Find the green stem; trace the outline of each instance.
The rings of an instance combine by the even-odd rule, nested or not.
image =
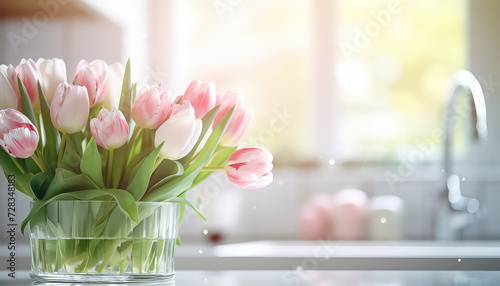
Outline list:
[[[25,174],[26,172],[24,168],[25,167],[22,167],[18,161],[18,159],[16,158],[12,158],[12,160],[22,173]]]
[[[41,158],[38,158],[34,153],[31,157],[35,162],[41,170],[43,173],[47,173],[46,169],[45,169],[44,165],[40,159]]]
[[[43,137],[41,132],[42,128],[40,117],[40,115],[38,114],[36,114],[35,117],[37,124],[39,128],[40,139],[37,146],[37,150],[42,151],[43,149],[44,144],[42,139]]]
[[[203,168],[202,168],[201,172],[207,172],[222,171],[226,169],[225,167],[205,167]]]
[[[112,180],[112,169],[114,157],[114,149],[110,149],[109,152],[109,159],[107,169],[107,176],[106,178],[107,182],[107,186],[111,188],[112,188],[111,184]]]
[[[140,134],[142,129],[136,125],[134,128],[134,130],[129,142],[127,150],[128,157],[127,160],[127,164],[130,163],[130,162],[135,154],[133,154],[136,148],[137,142],[139,140],[137,140]]]
[[[62,133],[60,146],[58,154],[58,167],[60,163],[61,163],[65,149],[66,145],[66,134],[64,133]]]

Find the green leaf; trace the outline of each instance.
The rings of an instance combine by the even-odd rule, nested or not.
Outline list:
[[[184,204],[180,204],[180,213],[178,221],[178,227],[180,230],[180,227],[183,221],[185,213],[186,205]],[[181,246],[182,241],[181,240],[180,234],[179,232],[177,233],[176,244],[179,246]],[[180,195],[178,196],[185,199],[185,193],[184,193]]]
[[[181,176],[184,172],[184,167],[180,162],[172,160],[167,159],[163,159],[163,160],[153,173],[150,180],[149,184],[148,189],[152,189],[165,183],[175,177]]]
[[[130,192],[137,201],[141,199],[146,191],[156,160],[161,149],[164,143],[162,143],[152,152],[148,156],[144,161],[134,177],[132,181],[126,189],[126,190]]]
[[[202,119],[202,130],[200,134],[200,136],[198,140],[191,151],[183,158],[179,160],[183,165],[186,168],[188,164],[189,164],[199,145],[204,138],[209,129],[212,124],[219,109],[220,109],[220,104],[209,111]]]
[[[33,109],[33,107],[30,98],[24,85],[19,76],[17,76],[19,89],[21,98],[22,109],[22,113],[34,124],[36,128],[40,131]]]
[[[33,207],[27,217],[22,223],[21,228],[22,233],[24,234],[24,230],[27,224],[31,219],[34,216],[48,203],[55,200],[75,200],[73,199],[83,200],[102,199],[108,197],[116,200],[121,211],[138,224],[138,218],[137,205],[135,200],[127,191],[118,189],[91,189],[85,190],[59,194],[47,200],[42,201],[38,200],[34,202]]]
[[[65,142],[65,147],[62,159],[58,167],[66,169],[75,173],[81,173],[80,166],[80,162],[82,158],[82,148],[81,144],[84,138],[82,133],[76,133],[74,134],[63,134],[66,138]]]
[[[50,180],[54,177],[55,168],[56,162],[53,163],[55,164],[51,164],[49,161],[41,151],[37,150],[35,150],[35,152],[37,156],[42,162],[42,163],[45,168]]]
[[[17,158],[20,160],[22,160],[24,161],[26,168],[26,172],[30,172],[35,174],[39,172],[41,172],[41,170],[39,167],[31,157],[25,159],[23,159],[25,160]]]
[[[133,103],[135,101],[137,93],[137,83],[134,83],[132,86],[132,95],[131,102]]]
[[[232,154],[233,154],[235,150],[236,152],[237,146],[233,147],[229,147],[221,146],[219,145],[212,158],[208,164],[207,163],[206,167],[221,167],[225,166],[231,155]],[[209,177],[213,172],[200,172],[198,176],[195,179],[193,183],[193,187],[197,185]]]
[[[197,215],[201,218],[206,222],[207,222],[206,218],[204,216],[193,204],[183,197],[177,197],[167,200],[170,202],[178,203],[182,205],[186,205],[193,209]]]
[[[149,146],[151,147],[146,148],[135,155],[133,157],[127,165],[126,175],[127,175],[130,168],[135,166],[142,162],[155,148],[154,146]]]
[[[125,70],[122,87],[121,94],[119,109],[123,114],[127,122],[130,122],[132,101],[131,102],[132,94],[131,74],[130,67],[130,59],[128,59]]]
[[[25,168],[24,164],[24,160],[18,160],[18,159],[11,156],[2,148],[0,148],[0,164],[3,170],[5,175],[13,174],[16,175],[23,173],[15,163],[14,160],[16,160],[20,164],[22,168]]]
[[[163,185],[155,189],[148,195],[144,199],[144,201],[162,201],[179,196],[181,194],[191,188],[196,177],[200,172],[203,167],[207,164],[214,153],[222,136],[230,122],[234,110],[234,106],[220,120],[207,141],[205,145],[194,160],[186,170],[182,176],[177,177]]]
[[[100,154],[98,151],[97,145],[94,137],[92,137],[86,148],[84,153],[80,164],[80,168],[83,174],[87,175],[99,188],[104,188],[103,175],[102,177],[101,158]]]
[[[17,174],[16,177],[16,188],[23,193],[30,197],[34,199],[34,200],[39,199],[38,194],[34,193],[31,187],[30,183],[33,177],[33,173],[26,173],[24,174]]]
[[[121,189],[122,188],[126,189],[126,188],[131,182],[134,178],[140,168],[146,157],[144,157],[136,164],[128,164],[126,170],[125,169],[125,174],[119,185]],[[149,155],[152,152],[148,152],[145,156]],[[153,151],[154,149],[150,150]]]
[[[112,177],[111,181],[113,186],[113,188],[115,188],[119,186],[122,180],[122,176],[123,172],[124,169],[128,169],[128,166],[126,166],[127,152],[127,148],[126,144],[118,148],[113,151],[114,153],[112,171]]]
[[[68,170],[57,167],[55,176],[43,198],[45,201],[60,194],[88,189],[97,189],[98,187],[87,175],[83,174],[76,174]]]
[[[47,184],[48,180],[48,175],[44,173],[40,172],[32,177],[29,182],[32,193],[36,194],[37,198],[41,198],[45,192],[44,188]]]
[[[40,104],[46,140],[43,153],[51,164],[54,170],[57,166],[57,161],[58,151],[60,143],[60,136],[58,130],[53,126],[50,115],[50,108],[47,101],[40,84],[38,81],[38,89],[40,97]]]

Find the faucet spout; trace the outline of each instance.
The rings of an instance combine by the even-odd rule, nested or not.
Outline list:
[[[461,195],[460,179],[452,170],[452,144],[455,119],[456,102],[460,90],[465,90],[468,96],[472,97],[472,118],[474,121],[474,140],[482,140],[486,138],[488,133],[485,100],[483,92],[480,83],[470,71],[464,70],[458,70],[451,76],[448,91],[448,96],[446,109],[444,151],[444,168],[446,185],[443,194],[444,202],[447,206],[447,210],[442,209],[435,233],[439,239],[458,239],[463,228],[477,220],[481,216],[479,200]]]
[[[474,139],[479,140],[485,139],[488,133],[487,122],[485,98],[480,83],[470,71],[464,70],[457,70],[450,78],[448,90],[448,98],[446,112],[445,127],[444,168],[447,180],[453,174],[451,167],[451,158],[453,123],[453,116],[455,109],[455,102],[460,89],[465,89],[472,98],[473,102],[473,109],[472,109],[475,126],[474,131]]]

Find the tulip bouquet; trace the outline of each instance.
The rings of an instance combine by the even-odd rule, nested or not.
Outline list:
[[[95,237],[101,235],[105,225],[113,225],[117,233],[131,233],[152,213],[152,209],[141,209],[138,205],[143,202],[171,202],[179,205],[181,221],[186,205],[203,217],[196,207],[185,198],[186,192],[205,180],[214,171],[225,170],[230,181],[238,187],[250,189],[266,186],[272,181],[272,155],[263,148],[246,148],[237,150],[237,145],[252,117],[252,110],[244,105],[240,94],[229,92],[217,97],[214,83],[193,81],[183,95],[174,97],[169,91],[162,90],[159,85],[145,86],[137,92],[137,85],[131,82],[129,61],[125,69],[120,63],[109,65],[101,59],[89,62],[83,60],[78,64],[72,83],[67,82],[65,63],[59,59],[40,59],[36,62],[23,59],[17,67],[0,65],[0,163],[8,180],[20,191],[33,199],[31,211],[22,224],[22,231],[29,222],[32,233],[42,226],[60,234],[65,232],[64,227],[47,221],[48,214],[47,205],[55,201],[90,201],[103,202],[102,206],[92,211],[97,217],[91,222]],[[123,242],[110,240],[103,244],[101,239],[93,243],[78,241],[57,242],[58,251],[52,253],[54,261],[46,263],[44,271],[58,271],[63,267],[67,272],[84,273],[92,269],[98,272],[125,264],[124,260],[130,261],[130,255],[123,255],[125,247]],[[149,271],[155,256],[148,245],[141,244],[140,256],[136,255],[132,271],[142,273]],[[49,255],[50,246],[44,245],[38,256]],[[117,206],[111,210],[104,206],[104,202],[112,202]],[[72,210],[63,216],[76,216]],[[137,249],[132,249],[130,253],[136,253]]]

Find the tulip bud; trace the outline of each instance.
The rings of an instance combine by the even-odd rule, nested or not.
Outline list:
[[[20,97],[17,96],[7,78],[5,74],[0,72],[0,110],[3,109],[9,109],[7,108],[16,109],[20,109]]]
[[[196,118],[194,109],[192,107],[188,107],[181,110],[165,121],[157,130],[155,134],[155,146],[158,147],[163,142],[165,142],[160,152],[166,159],[177,160],[186,156],[193,148],[200,136],[202,127],[202,121]]]
[[[54,126],[63,133],[71,134],[82,130],[85,126],[88,120],[89,114],[89,101],[86,88],[81,86],[76,86],[62,82],[57,88],[53,97],[50,108],[51,120]]]
[[[273,157],[271,153],[267,150],[262,148],[244,148],[234,152],[230,157],[226,168],[227,178],[235,185],[244,189],[255,189],[264,187],[270,184],[273,179],[273,175],[271,171],[273,167],[272,161]]]
[[[189,100],[195,110],[196,118],[201,119],[210,110],[215,107],[216,99],[215,84],[211,82],[202,82],[198,80],[194,80],[188,87],[184,95],[183,100]]]
[[[81,60],[77,66],[75,73],[74,80],[74,85],[86,86],[89,98],[89,102],[91,107],[98,105],[103,99],[105,90],[104,73],[107,68],[107,64],[101,60],[95,60],[89,64],[85,60]]]
[[[50,104],[57,88],[61,83],[66,83],[67,81],[66,66],[64,60],[58,58],[50,59],[39,58],[36,64],[42,76],[43,83],[44,89],[44,94],[47,101]]]
[[[115,149],[120,147],[125,144],[128,138],[129,128],[128,124],[122,112],[114,107],[109,111],[105,108],[101,109],[97,117],[98,118],[93,118],[90,122],[90,129],[91,133],[95,138],[97,144],[106,149]]]
[[[44,84],[42,80],[42,76],[35,63],[32,59],[22,59],[21,63],[15,68],[15,72],[20,78],[23,83],[30,98],[34,110],[39,110],[39,104],[38,81],[44,89]],[[8,78],[13,86],[14,91],[19,91],[17,79],[11,75],[12,79]],[[18,89],[14,88],[14,84]]]
[[[145,86],[140,91],[133,104],[132,116],[137,125],[142,128],[151,129],[156,129],[163,123],[164,123],[170,111],[171,103],[171,93],[167,91],[162,92],[159,86]]]
[[[103,79],[105,89],[103,101],[101,102],[104,107],[108,109],[114,107],[118,108],[120,102],[121,92],[124,75],[125,70],[122,64],[117,62],[109,66],[104,76],[104,81]]]
[[[246,130],[253,116],[253,110],[247,107],[243,107],[243,99],[240,94],[231,92],[227,92],[224,96],[218,98],[217,105],[221,106],[214,120],[213,126],[215,127],[219,121],[233,106],[235,107],[231,121],[228,126],[221,139],[220,144],[224,146],[235,146],[241,138]]]
[[[39,140],[39,135],[37,129],[27,117],[19,111],[12,109],[0,110],[0,144],[7,153],[16,158],[27,158],[33,155]]]

